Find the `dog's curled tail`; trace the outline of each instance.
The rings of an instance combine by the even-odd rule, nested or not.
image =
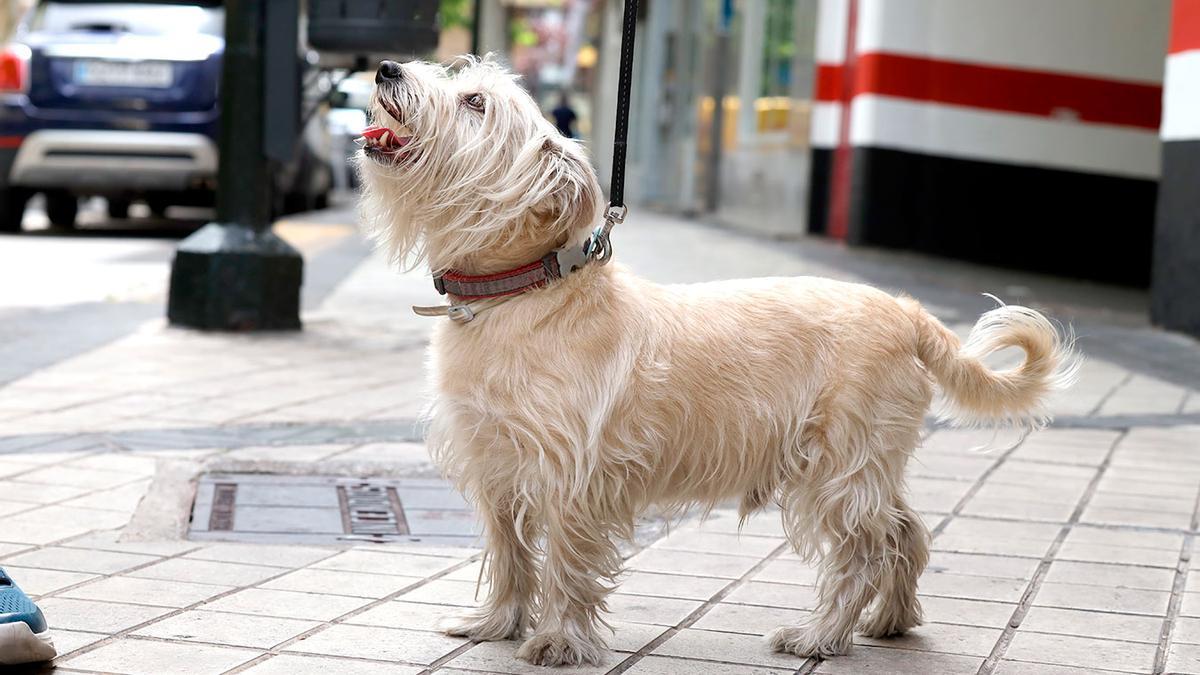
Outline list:
[[[1081,361],[1074,350],[1071,335],[1062,336],[1052,323],[1037,311],[1021,306],[1003,305],[984,314],[974,326],[965,344],[951,331],[913,300],[904,299],[916,326],[918,356],[946,392],[946,403],[938,417],[959,425],[1014,425],[1031,431],[1046,425],[1050,418],[1046,400],[1052,393],[1068,388],[1074,381]],[[1021,365],[1005,370],[992,370],[981,360],[986,356],[1007,347],[1017,347],[1025,353]]]

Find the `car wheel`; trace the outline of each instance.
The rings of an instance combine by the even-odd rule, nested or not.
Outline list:
[[[8,232],[15,233],[22,231],[22,222],[26,204],[29,198],[29,193],[25,189],[11,187],[0,189],[0,232]]]
[[[146,200],[146,202],[153,216],[160,219],[166,218],[166,212],[171,206],[170,202],[162,198],[151,197]]]
[[[131,202],[129,199],[119,198],[107,198],[107,212],[110,219],[117,220],[124,220],[128,219]]]
[[[76,219],[78,212],[78,198],[69,192],[61,191],[45,192],[47,216],[53,226],[61,228],[74,228],[76,224]]]

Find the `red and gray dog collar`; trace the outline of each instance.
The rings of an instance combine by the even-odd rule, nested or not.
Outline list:
[[[447,316],[456,322],[465,323],[474,319],[477,312],[501,303],[513,296],[541,287],[555,280],[564,278],[584,267],[590,262],[605,263],[612,257],[609,233],[613,225],[624,220],[625,207],[610,207],[603,222],[582,242],[563,246],[552,251],[540,259],[510,270],[484,275],[470,275],[453,270],[434,276],[434,286],[440,294],[449,296],[452,304],[432,307],[412,307],[416,313],[423,316]]]
[[[574,270],[568,269],[565,273],[557,249],[539,260],[514,269],[487,275],[468,275],[452,270],[433,278],[435,288],[440,294],[452,296],[460,302],[465,302],[514,295],[543,286],[553,280],[561,278]]]

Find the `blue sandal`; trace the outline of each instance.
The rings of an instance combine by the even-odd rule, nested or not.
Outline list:
[[[0,665],[11,665],[49,661],[57,655],[43,614],[37,606],[12,580],[4,570],[0,568]]]

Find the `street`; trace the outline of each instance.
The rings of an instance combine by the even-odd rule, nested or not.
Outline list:
[[[144,206],[125,221],[109,219],[100,200],[89,200],[81,211],[79,229],[68,230],[51,228],[37,199],[26,214],[24,235],[0,238],[0,287],[10,291],[0,294],[0,383],[9,382],[38,368],[95,347],[124,334],[146,320],[162,316],[171,261],[176,243],[212,217],[211,209],[177,209],[169,219],[155,219]],[[284,222],[280,231],[305,253],[322,252],[345,239],[351,230],[348,226],[293,228]],[[316,297],[336,279],[310,278],[306,299]],[[344,253],[349,264],[367,253],[361,244]],[[321,267],[335,275],[345,273],[345,265],[332,264]]]
[[[190,672],[541,672],[513,659],[513,642],[473,644],[434,632],[439,617],[477,603],[478,528],[467,505],[441,481],[423,450],[420,416],[426,400],[422,361],[433,320],[414,316],[408,306],[437,301],[426,274],[392,270],[356,233],[351,204],[287,219],[276,230],[306,254],[305,329],[299,333],[224,334],[167,327],[161,315],[173,239],[158,232],[31,233],[0,239],[3,283],[29,292],[2,294],[5,374],[0,399],[0,562],[45,610],[60,649],[56,672],[162,673],[188,662]],[[1145,293],[810,240],[776,242],[640,209],[614,233],[617,260],[660,282],[684,282],[743,276],[818,274],[872,283],[913,294],[955,329],[964,330],[993,303],[982,292],[1043,308],[1075,330],[1087,359],[1078,386],[1056,401],[1054,426],[1026,440],[934,428],[908,472],[914,502],[934,534],[934,557],[919,585],[928,623],[902,639],[861,641],[849,657],[807,661],[769,652],[758,636],[812,608],[814,571],[787,549],[774,513],[756,516],[738,536],[734,511],[719,508],[704,525],[690,515],[668,529],[651,515],[625,551],[629,572],[610,604],[617,633],[604,665],[569,672],[707,673],[914,672],[1195,672],[1200,669],[1200,593],[1193,592],[1200,415],[1200,345],[1145,325]],[[343,527],[335,495],[359,484],[394,490],[404,528],[382,538]],[[272,488],[254,482],[264,473],[288,477]],[[216,490],[238,495],[224,511]],[[995,439],[991,452],[972,450]]]

